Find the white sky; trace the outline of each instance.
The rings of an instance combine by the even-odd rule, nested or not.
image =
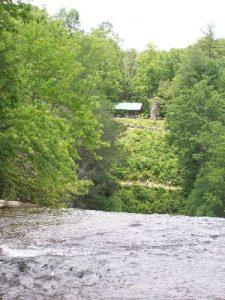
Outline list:
[[[144,50],[149,42],[153,43],[160,49],[165,49],[185,47],[196,41],[202,36],[202,30],[206,29],[208,24],[213,24],[215,28],[216,37],[225,37],[225,0],[44,0],[26,0],[33,4],[40,6],[44,5],[50,14],[53,14],[62,7],[77,9],[80,15],[81,28],[87,31],[93,27],[95,28],[104,21],[109,21],[113,24],[114,32],[118,34],[124,41],[121,45],[124,49],[130,48],[134,48],[138,50]]]

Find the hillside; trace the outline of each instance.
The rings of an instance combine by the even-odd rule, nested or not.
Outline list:
[[[179,185],[180,179],[178,172],[177,158],[174,149],[168,146],[165,142],[166,133],[165,126],[165,121],[154,121],[146,119],[120,119],[117,121],[121,122],[127,126],[127,130],[124,135],[119,139],[126,157],[122,163],[114,167],[115,174],[118,179],[124,181],[135,181],[161,183],[167,185]]]
[[[100,209],[108,210],[147,213],[177,213],[183,206],[180,193],[181,190],[179,186],[181,180],[178,168],[178,163],[174,148],[169,147],[165,140],[167,132],[165,129],[165,121],[161,120],[157,121],[153,121],[148,119],[139,119],[117,118],[117,121],[125,125],[127,129],[124,134],[120,137],[119,141],[122,151],[122,159],[119,164],[114,165],[113,170],[113,174],[119,184],[119,188],[110,199],[101,200]]]

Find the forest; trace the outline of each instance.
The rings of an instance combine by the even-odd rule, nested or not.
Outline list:
[[[147,213],[161,213],[225,217],[225,38],[216,39],[213,25],[208,25],[201,38],[186,48],[166,51],[158,50],[155,45],[149,44],[144,51],[138,53],[135,49],[123,50],[120,45],[120,39],[109,22],[103,23],[89,33],[83,30],[79,21],[79,12],[74,9],[68,11],[63,8],[54,16],[49,16],[45,10],[20,1],[3,0],[0,4],[0,199],[28,202],[39,206],[58,207],[75,207],[93,209]],[[142,102],[145,108],[139,119],[118,120],[114,115],[114,105],[118,102]],[[149,118],[149,109],[152,100],[156,95],[160,100],[160,120],[152,122]],[[144,129],[138,127],[141,121],[144,125]],[[135,128],[130,128],[131,122]]]

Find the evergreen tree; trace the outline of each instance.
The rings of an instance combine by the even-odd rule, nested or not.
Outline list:
[[[180,162],[180,167],[184,175],[183,180],[184,193],[188,199],[188,211],[193,214],[225,216],[224,188],[219,183],[224,175],[225,169],[222,164],[218,169],[218,162],[223,162],[223,156],[221,152],[221,148],[223,144],[223,135],[221,131],[225,124],[225,113],[224,90],[224,64],[225,52],[218,51],[218,41],[212,39],[212,34],[210,31],[208,36],[205,37],[189,49],[186,57],[181,65],[173,85],[173,100],[169,108],[168,123],[168,127],[171,132],[169,139],[172,144],[176,145]],[[207,38],[207,47],[205,47],[205,42]]]

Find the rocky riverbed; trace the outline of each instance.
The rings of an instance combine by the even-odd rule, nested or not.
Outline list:
[[[70,209],[58,210],[28,208],[24,209],[5,209],[0,211],[0,299],[4,300],[13,299],[80,299],[125,300],[148,299],[164,300],[175,299],[179,300],[208,299],[225,299],[225,220],[217,218],[195,218],[179,216],[157,215],[142,215],[123,213],[110,213]]]

